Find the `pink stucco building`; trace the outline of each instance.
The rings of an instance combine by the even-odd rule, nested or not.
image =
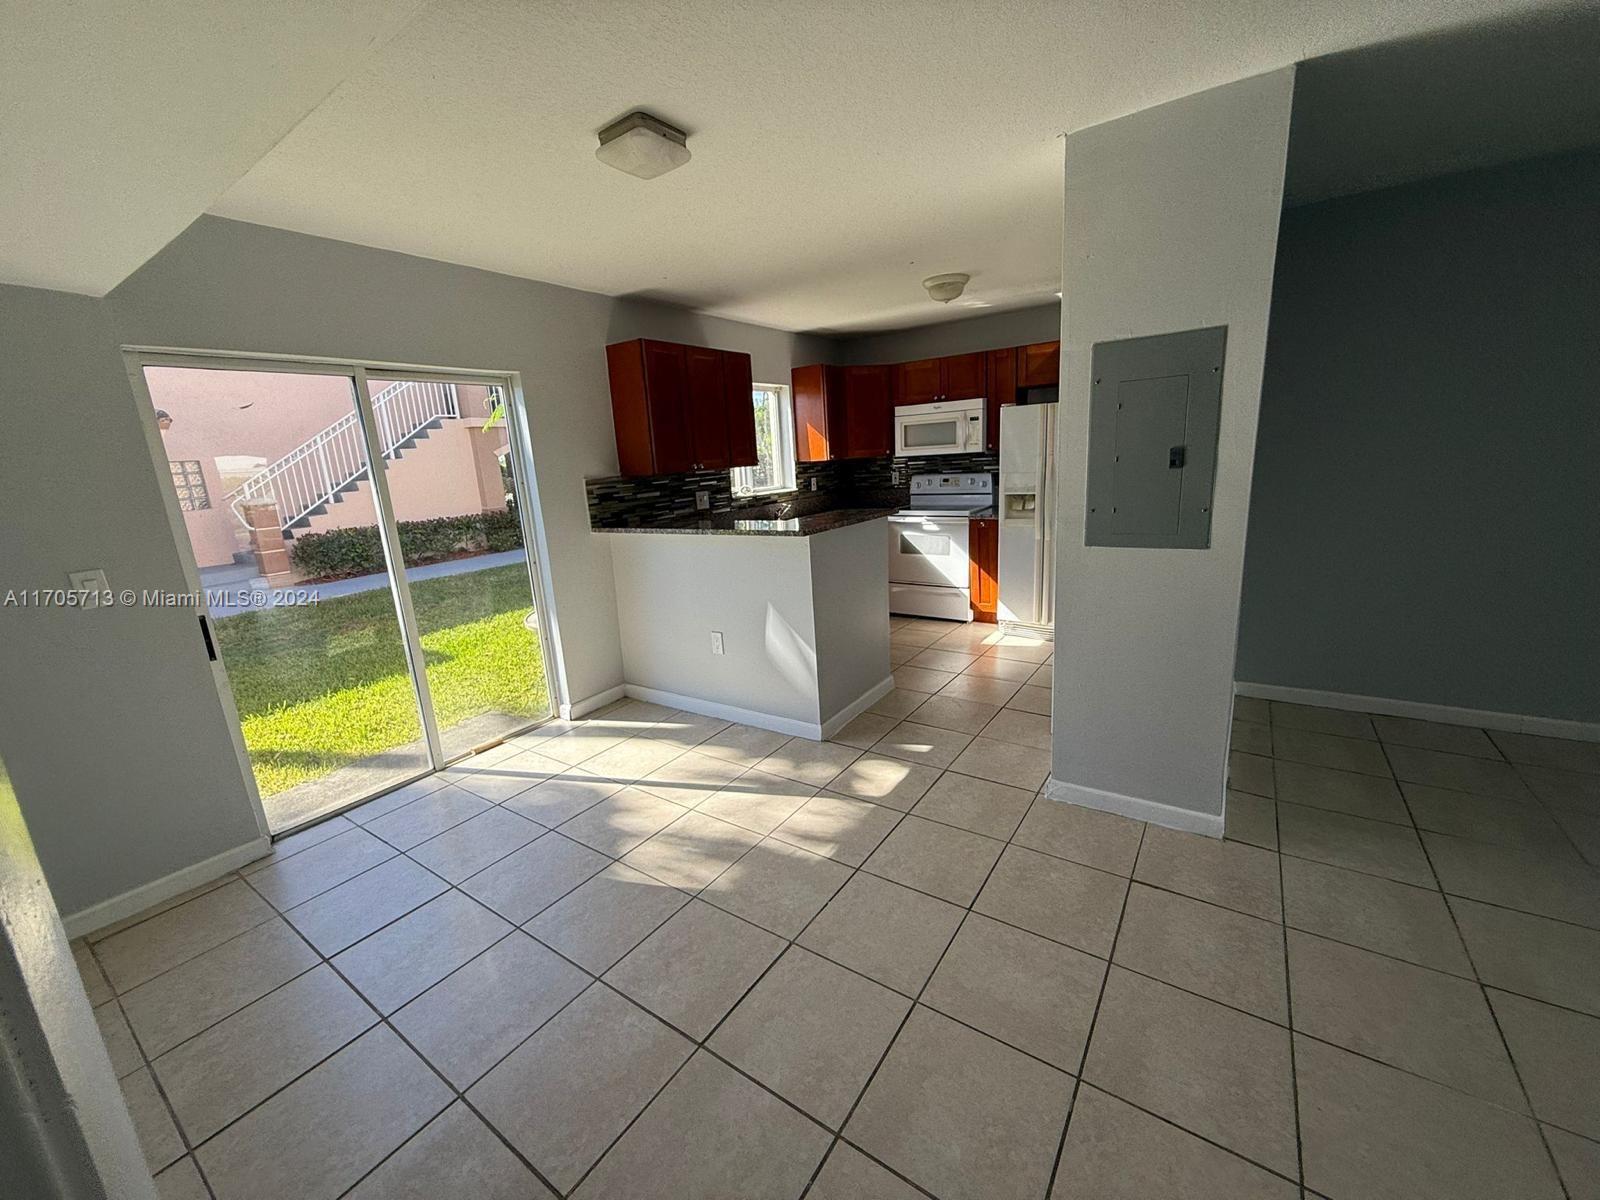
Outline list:
[[[152,399],[160,415],[164,448],[198,564],[203,570],[256,559],[268,576],[282,575],[282,562],[264,562],[262,552],[278,529],[285,540],[332,529],[376,524],[376,515],[348,379],[336,376],[152,367],[146,373]],[[485,429],[491,408],[489,389],[482,386],[375,382],[370,383],[381,440],[388,450],[387,478],[398,521],[405,521],[506,509],[506,492],[500,465],[508,441],[504,423]],[[266,536],[251,537],[252,521]]]

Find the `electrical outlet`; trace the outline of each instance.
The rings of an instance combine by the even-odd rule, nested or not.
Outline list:
[[[709,491],[701,490],[695,492],[695,502],[697,510],[707,510],[710,506],[710,495]]]
[[[810,490],[814,491],[818,490],[819,479],[815,476],[812,476],[809,481]]]
[[[713,655],[722,655],[725,653],[723,632],[717,631],[713,631],[711,635],[711,647]]]

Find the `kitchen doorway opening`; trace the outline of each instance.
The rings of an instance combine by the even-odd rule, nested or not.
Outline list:
[[[519,395],[514,377],[396,370],[364,365],[129,351],[131,374],[147,403],[153,446],[202,627],[196,636],[213,659],[219,688],[234,717],[241,768],[271,834],[285,834],[438,770],[548,719],[554,710],[545,591],[534,548],[534,502]]]

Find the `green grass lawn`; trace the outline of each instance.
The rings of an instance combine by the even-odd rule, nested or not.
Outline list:
[[[227,617],[214,623],[220,651],[238,705],[244,737],[262,795],[271,795],[420,738],[422,732],[390,592],[385,588],[300,606]],[[531,610],[526,567],[514,564],[413,583],[411,589],[440,730],[482,713],[500,712],[537,719],[550,711],[537,634],[523,623]]]

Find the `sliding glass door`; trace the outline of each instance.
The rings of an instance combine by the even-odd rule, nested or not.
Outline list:
[[[447,411],[450,417],[426,428],[412,444],[386,462],[389,490],[399,527],[401,557],[410,586],[415,624],[443,756],[452,760],[549,716],[551,708],[522,532],[519,492],[510,441],[506,386],[436,382],[372,374],[366,380],[380,432],[391,441],[422,412]]]
[[[504,378],[394,374],[326,364],[249,363],[196,356],[138,355],[176,518],[192,556],[212,646],[224,670],[252,777],[271,831],[282,833],[427,773],[548,717],[552,709],[533,582],[538,577],[522,537],[528,503],[512,435],[511,386]]]

